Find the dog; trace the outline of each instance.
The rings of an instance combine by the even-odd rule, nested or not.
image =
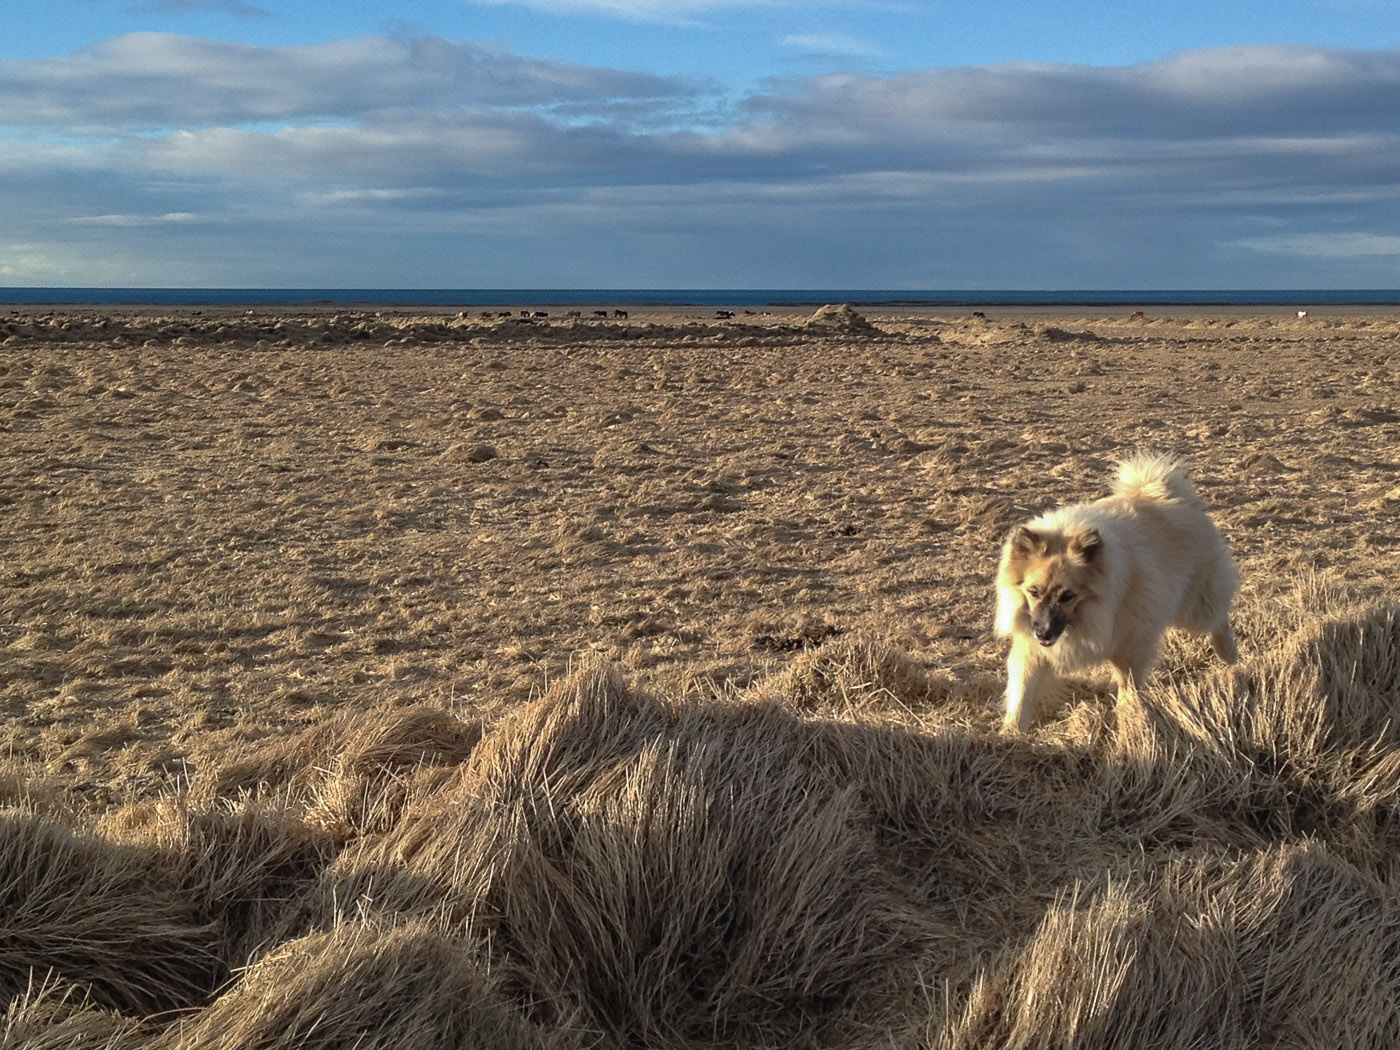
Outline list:
[[[1119,706],[1130,700],[1155,665],[1161,640],[1169,626],[1209,636],[1214,652],[1228,664],[1239,657],[1228,613],[1239,582],[1228,546],[1206,512],[1180,462],[1162,454],[1139,453],[1120,462],[1112,494],[1100,500],[1057,508],[1012,529],[1003,546],[997,577],[996,632],[1010,641],[1003,731],[1025,732],[1035,713],[1037,701],[1056,685],[1061,675],[1109,663],[1115,676]]]

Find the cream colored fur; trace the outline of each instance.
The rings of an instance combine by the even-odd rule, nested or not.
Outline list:
[[[1180,463],[1166,456],[1142,453],[1121,462],[1112,495],[1096,501],[1057,508],[1017,527],[1004,545],[997,581],[996,632],[1010,640],[1004,730],[1027,730],[1039,702],[1064,674],[1110,663],[1123,704],[1146,679],[1156,661],[1163,633],[1172,627],[1210,636],[1215,652],[1228,663],[1239,658],[1227,614],[1239,581],[1227,545],[1205,511]]]

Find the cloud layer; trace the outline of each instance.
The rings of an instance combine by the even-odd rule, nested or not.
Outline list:
[[[344,40],[310,46],[273,48],[156,33],[139,33],[108,40],[67,57],[0,65],[0,120],[8,124],[91,131],[204,126],[271,120],[294,121],[311,118],[358,119],[374,113],[410,108],[427,113],[463,106],[508,107],[595,103],[614,98],[657,99],[695,90],[683,79],[598,69],[515,56],[475,45],[430,38],[400,41],[378,37]]]
[[[1400,53],[1268,46],[1196,50],[1125,68],[1030,64],[910,71],[886,77],[841,74],[772,82],[737,100],[693,79],[557,63],[443,39],[366,38],[274,49],[162,34],[136,34],[60,57],[0,66],[0,229],[0,266],[10,283],[144,283],[495,286],[710,285],[892,287],[1386,286],[1396,284],[1400,188]]]

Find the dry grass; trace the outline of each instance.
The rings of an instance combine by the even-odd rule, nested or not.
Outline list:
[[[1115,725],[1076,711],[1036,740],[1007,740],[967,726],[966,700],[948,696],[895,651],[844,639],[800,657],[784,675],[723,699],[667,700],[634,689],[613,666],[587,667],[481,732],[466,720],[341,715],[331,735],[348,746],[333,769],[304,737],[287,741],[259,798],[247,788],[247,758],[209,776],[238,800],[197,782],[178,797],[109,811],[92,830],[73,832],[52,818],[12,815],[5,824],[8,928],[0,963],[13,998],[10,1027],[75,1047],[794,1046],[1022,1047],[1389,1046],[1400,1034],[1400,897],[1398,886],[1400,764],[1387,733],[1395,695],[1396,607],[1320,606],[1278,652],[1205,678],[1165,679]],[[360,787],[375,764],[390,781],[412,752],[435,778],[386,807],[343,809],[336,834],[324,829],[322,798],[340,781]],[[93,1004],[59,1009],[32,985],[56,977],[79,987]],[[1255,605],[1241,618],[1257,631],[1283,627],[1289,616]]]
[[[1213,850],[1186,856],[1155,871],[1138,871],[1085,900],[1070,894],[1051,908],[1029,941],[980,978],[965,1006],[931,1032],[930,1044],[942,1048],[994,1046],[1104,1048],[1139,1046],[1159,1048],[1383,1047],[1400,1038],[1400,1014],[1395,1003],[1400,928],[1380,886],[1316,845],[1279,847],[1223,861]]]
[[[210,994],[222,976],[211,930],[174,884],[161,879],[153,858],[40,818],[13,812],[0,818],[0,903],[4,935],[0,942],[0,988],[9,999],[26,993],[53,974],[84,986],[97,1003],[141,1015],[196,1004]]]
[[[546,1050],[552,1041],[520,1018],[517,1009],[503,997],[471,946],[430,927],[408,924],[382,928],[347,922],[282,944],[244,972],[237,985],[208,1008],[172,1024],[154,1045],[164,1048],[255,1050],[289,1047],[304,1048],[378,1047],[417,1050],[450,1047],[466,1050]]]
[[[870,330],[841,315],[819,326],[784,317],[709,327],[679,317],[621,327],[395,319],[140,319],[25,319],[0,351],[0,389],[15,460],[0,489],[16,527],[0,532],[7,757],[0,764],[0,1050],[517,1047],[1112,1048],[1400,1046],[1400,610],[1388,583],[1397,565],[1388,321],[1118,321],[1037,325],[902,317]],[[986,629],[995,546],[1005,525],[1043,500],[1094,495],[1119,448],[1154,441],[1180,449],[1200,429],[1199,484],[1241,557],[1240,666],[1222,670],[1196,642],[1174,638],[1140,704],[1116,715],[1103,682],[1082,681],[1028,738],[999,737],[1000,651]]]

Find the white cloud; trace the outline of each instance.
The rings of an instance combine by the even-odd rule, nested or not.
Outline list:
[[[673,99],[693,96],[700,87],[688,79],[611,70],[523,57],[472,44],[427,37],[408,41],[369,37],[295,47],[264,47],[159,33],[137,33],[104,41],[65,57],[4,63],[0,70],[0,124],[39,126],[88,133],[318,118],[351,118],[407,107],[448,110],[463,105],[527,107],[608,102],[619,99]]]
[[[1078,137],[1090,131],[1125,139],[1209,139],[1224,135],[1282,135],[1321,131],[1333,134],[1355,127],[1393,127],[1384,117],[1400,105],[1400,51],[1364,52],[1261,46],[1183,52],[1162,60],[1125,67],[1095,67],[1024,62],[990,66],[919,70],[884,77],[836,74],[797,84],[796,88],[755,98],[755,109],[784,119],[869,127],[874,133],[898,123],[911,130],[980,125],[988,133]]]
[[[160,215],[114,214],[83,216],[74,216],[66,220],[71,225],[86,226],[126,227],[127,228],[153,226],[174,223],[189,223],[198,217],[192,212],[169,212]]]
[[[515,5],[550,14],[567,15],[588,14],[639,22],[647,22],[683,26],[694,26],[703,15],[724,10],[757,8],[808,11],[815,7],[872,8],[887,12],[892,11],[917,12],[920,7],[897,0],[474,0],[478,3],[494,6]]]
[[[1264,253],[1332,259],[1400,257],[1400,236],[1357,232],[1322,232],[1269,236],[1243,239],[1237,242],[1241,247]]]
[[[797,6],[798,0],[476,0],[494,6],[517,5],[548,13],[570,15],[583,13],[641,22],[650,22],[677,25],[694,25],[696,17],[718,10],[739,8]]]
[[[375,121],[343,127],[290,127],[271,133],[224,128],[213,128],[149,139],[140,144],[141,163],[149,168],[186,176],[251,177],[277,183],[359,180],[370,190],[401,187],[406,176],[457,184],[464,178],[518,175],[533,164],[565,169],[577,151],[567,148],[568,131],[518,113],[498,116],[466,113],[445,117],[401,114],[397,120]]]
[[[406,188],[363,189],[340,189],[321,192],[309,192],[302,195],[302,199],[309,204],[321,206],[336,206],[350,204],[370,204],[388,202],[423,200],[444,196],[444,190],[436,188],[410,187]]]
[[[843,34],[827,33],[815,33],[813,34],[790,34],[780,39],[780,45],[823,56],[864,58],[879,57],[884,49],[872,42]]]

